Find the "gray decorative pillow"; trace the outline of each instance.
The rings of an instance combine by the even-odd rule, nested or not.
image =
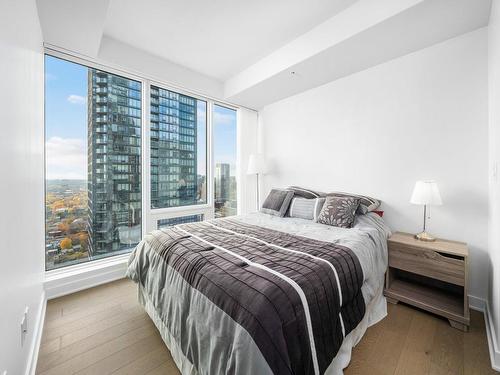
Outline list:
[[[317,221],[318,216],[325,201],[325,198],[308,199],[299,197],[294,197],[292,200],[289,211],[289,216],[299,218],[310,220]]]
[[[381,202],[380,200],[367,196],[360,195],[351,193],[339,192],[334,192],[326,194],[328,196],[343,197],[350,197],[359,199],[359,206],[357,210],[357,214],[365,214],[372,211],[377,209],[380,206]]]
[[[293,191],[280,189],[272,189],[264,202],[260,211],[269,214],[281,217],[283,217],[287,211],[294,194]]]
[[[318,223],[345,228],[351,228],[353,224],[359,204],[359,198],[351,197],[343,197],[327,196],[324,204],[318,218]]]
[[[287,190],[291,190],[293,191],[295,196],[301,197],[309,199],[312,199],[326,196],[326,194],[321,192],[319,192],[309,189],[296,186],[291,186],[287,188]]]

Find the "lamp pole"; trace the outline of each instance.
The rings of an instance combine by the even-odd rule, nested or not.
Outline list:
[[[256,173],[256,179],[257,187],[256,185],[257,191],[256,189],[257,206],[257,211],[259,211],[260,207],[260,192],[259,177],[259,173]]]

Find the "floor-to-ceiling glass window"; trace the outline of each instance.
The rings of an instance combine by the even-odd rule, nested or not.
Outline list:
[[[237,213],[236,168],[236,110],[212,103],[209,99],[179,92],[141,78],[111,69],[104,69],[96,64],[72,58],[68,60],[46,54],[45,59],[46,206],[46,269],[50,270],[130,252],[143,236],[142,228],[149,230],[180,224],[233,215]],[[143,108],[150,108],[149,115],[141,113]],[[149,95],[143,95],[143,86],[149,89]],[[148,138],[142,139],[143,131],[150,134]],[[149,125],[141,122],[149,117]],[[150,188],[142,189],[143,183]],[[142,149],[143,142],[149,146]],[[151,203],[143,207],[142,202]]]
[[[193,97],[155,86],[151,86],[150,105],[151,111],[150,116],[151,205],[151,209],[155,209],[195,205],[207,203],[207,146],[207,102]]]
[[[216,218],[237,215],[237,181],[236,177],[237,159],[237,114],[236,110],[214,104],[213,107],[213,154],[215,170],[214,171],[214,210]]]
[[[141,238],[141,82],[46,55],[45,60],[45,121],[46,143],[46,268],[48,270],[131,251]]]

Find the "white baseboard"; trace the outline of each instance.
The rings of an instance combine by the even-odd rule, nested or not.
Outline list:
[[[491,363],[492,368],[497,371],[500,371],[500,352],[497,339],[497,336],[495,332],[495,328],[491,311],[488,301],[486,299],[485,304],[485,313],[484,313],[487,336],[490,355]]]
[[[479,311],[485,313],[486,305],[486,301],[482,298],[470,295],[468,295],[469,301],[469,307],[473,310]]]
[[[483,312],[484,317],[485,321],[485,329],[486,331],[488,344],[491,363],[491,367],[496,371],[500,371],[500,353],[494,326],[492,318],[491,312],[488,301],[482,298],[474,296],[469,295],[469,305],[471,309]]]
[[[34,329],[33,330],[34,334],[32,340],[26,371],[26,375],[35,375],[36,368],[43,330],[46,311],[46,303],[47,303],[45,291],[42,291],[40,305],[35,321],[33,325]]]
[[[73,293],[99,285],[120,279],[125,277],[128,255],[127,256],[109,260],[102,262],[91,262],[85,265],[68,270],[64,269],[60,271],[51,273],[48,272],[44,284],[47,300],[53,299],[62,296]]]

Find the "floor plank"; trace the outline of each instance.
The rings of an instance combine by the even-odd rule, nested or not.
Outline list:
[[[431,354],[433,350],[434,339],[436,332],[437,319],[433,316],[429,314],[424,314],[414,313],[412,320],[403,348],[402,352],[399,358],[395,373],[398,374],[416,375],[429,374]]]
[[[76,373],[79,375],[110,374],[124,366],[135,362],[139,360],[144,356],[161,346],[163,343],[159,335],[151,335],[105,358],[82,370]]]
[[[117,370],[112,373],[114,375],[129,375],[144,374],[148,372],[156,369],[160,366],[166,363],[166,359],[171,362],[172,362],[168,349],[163,344],[161,346],[138,359],[126,365],[121,367]]]
[[[89,350],[107,342],[115,339],[123,335],[132,330],[152,324],[147,316],[140,316],[140,317],[126,321],[122,324],[118,325],[81,339],[57,351],[53,351],[47,354],[40,353],[40,358],[41,364],[38,370],[43,371],[57,365],[69,360],[72,358],[84,353]]]
[[[179,374],[179,372],[173,361],[168,361],[163,363],[163,364],[149,372],[145,373],[147,375],[174,375]]]
[[[403,349],[403,345],[408,334],[413,315],[413,310],[406,306],[388,304],[388,316],[380,322],[369,329],[361,341],[354,350],[349,368],[345,372],[346,375],[362,374],[385,375],[394,373]],[[373,340],[372,336],[376,336],[376,340]],[[368,344],[373,341],[373,345]]]
[[[137,290],[135,285],[126,279],[107,284],[49,301],[36,374],[43,375],[97,374],[132,375],[180,375],[156,328],[137,301]],[[395,305],[389,304],[387,317],[374,326],[369,328],[361,341],[353,350],[351,362],[344,375],[413,375],[488,375],[499,374],[491,370],[483,314],[473,311],[471,315],[471,328],[468,334],[451,328],[446,320],[402,304]]]

